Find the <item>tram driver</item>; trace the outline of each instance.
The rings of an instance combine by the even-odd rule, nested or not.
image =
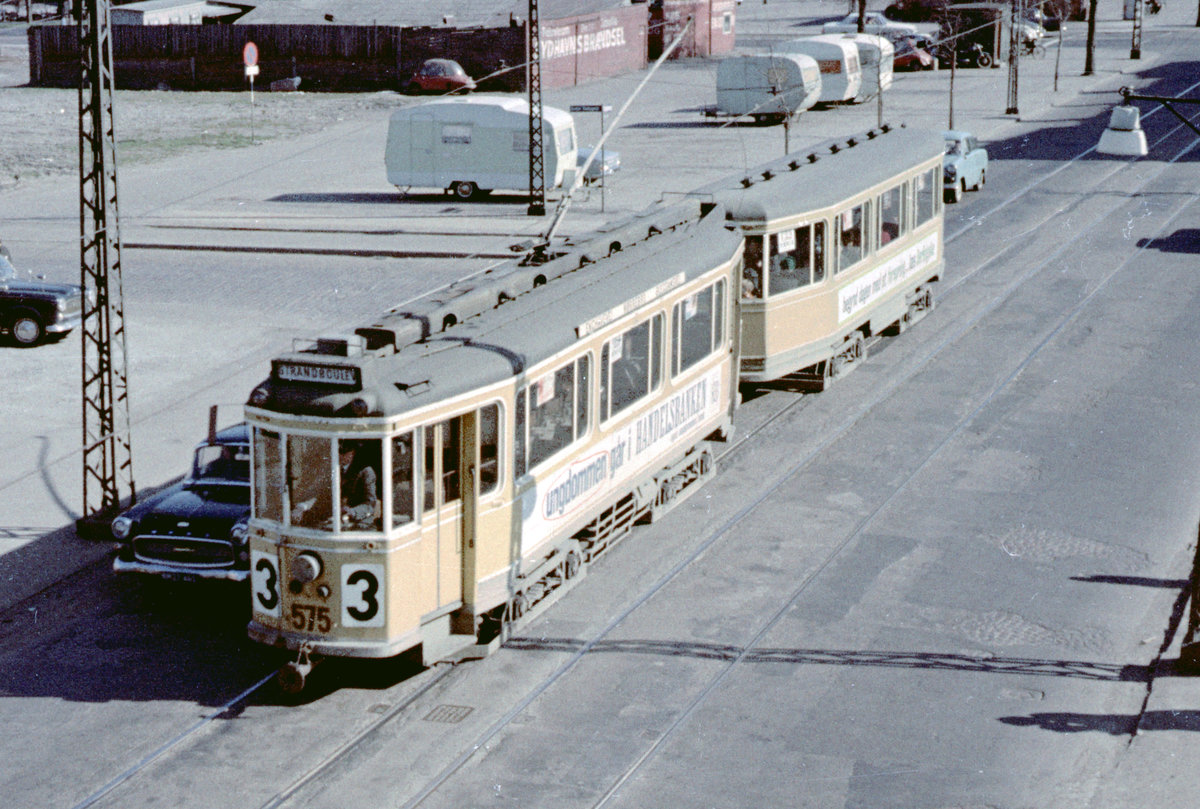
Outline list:
[[[343,440],[339,441],[339,460],[342,520],[352,529],[378,529],[381,507],[378,495],[378,473],[370,457],[370,441]]]

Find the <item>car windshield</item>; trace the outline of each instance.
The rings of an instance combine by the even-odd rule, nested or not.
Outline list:
[[[16,280],[17,274],[15,268],[7,258],[0,254],[0,281],[9,281]]]
[[[956,155],[961,153],[959,142],[955,140],[945,140],[946,154],[951,155]]]
[[[250,476],[250,453],[248,445],[242,444],[233,445],[207,445],[197,448],[192,476],[193,481],[211,482],[216,480],[248,483]]]

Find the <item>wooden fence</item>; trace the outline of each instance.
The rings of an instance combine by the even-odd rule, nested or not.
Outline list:
[[[213,25],[112,26],[114,85],[120,89],[239,90],[248,88],[241,55],[246,42],[256,43],[260,70],[255,86],[265,90],[273,81],[299,76],[302,90],[355,92],[400,89],[424,59],[438,57],[456,59],[471,76],[482,77],[525,61],[525,26],[462,29],[404,28],[391,26],[284,25]],[[31,86],[77,88],[80,76],[78,34],[75,26],[34,25],[28,31]],[[525,70],[506,71],[480,84],[483,91],[512,92],[525,90]]]

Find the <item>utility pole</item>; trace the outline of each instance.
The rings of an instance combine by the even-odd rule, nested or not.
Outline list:
[[[1023,5],[1022,0],[1011,0],[1010,29],[1010,45],[1008,79],[1008,103],[1005,114],[1019,114],[1018,99],[1019,54],[1024,42],[1023,32],[1021,27],[1023,23]]]
[[[81,262],[81,285],[85,291],[82,342],[83,514],[76,524],[81,536],[107,537],[107,524],[120,509],[125,492],[132,503],[136,497],[132,474],[118,218],[115,137],[113,118],[113,61],[108,0],[75,0],[80,52],[79,117]]]
[[[1089,0],[1089,7],[1087,23],[1087,29],[1085,63],[1083,76],[1091,76],[1094,72],[1094,56],[1095,44],[1096,16],[1098,0]]]
[[[530,202],[526,213],[531,216],[543,216],[545,212],[545,191],[542,106],[540,59],[540,30],[538,0],[528,0],[528,33],[527,80],[529,109],[529,190]]]

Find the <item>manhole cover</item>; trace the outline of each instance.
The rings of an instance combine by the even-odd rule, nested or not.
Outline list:
[[[460,722],[464,719],[472,712],[473,708],[464,706],[446,705],[440,705],[433,709],[429,714],[424,717],[425,721],[451,724]]]

